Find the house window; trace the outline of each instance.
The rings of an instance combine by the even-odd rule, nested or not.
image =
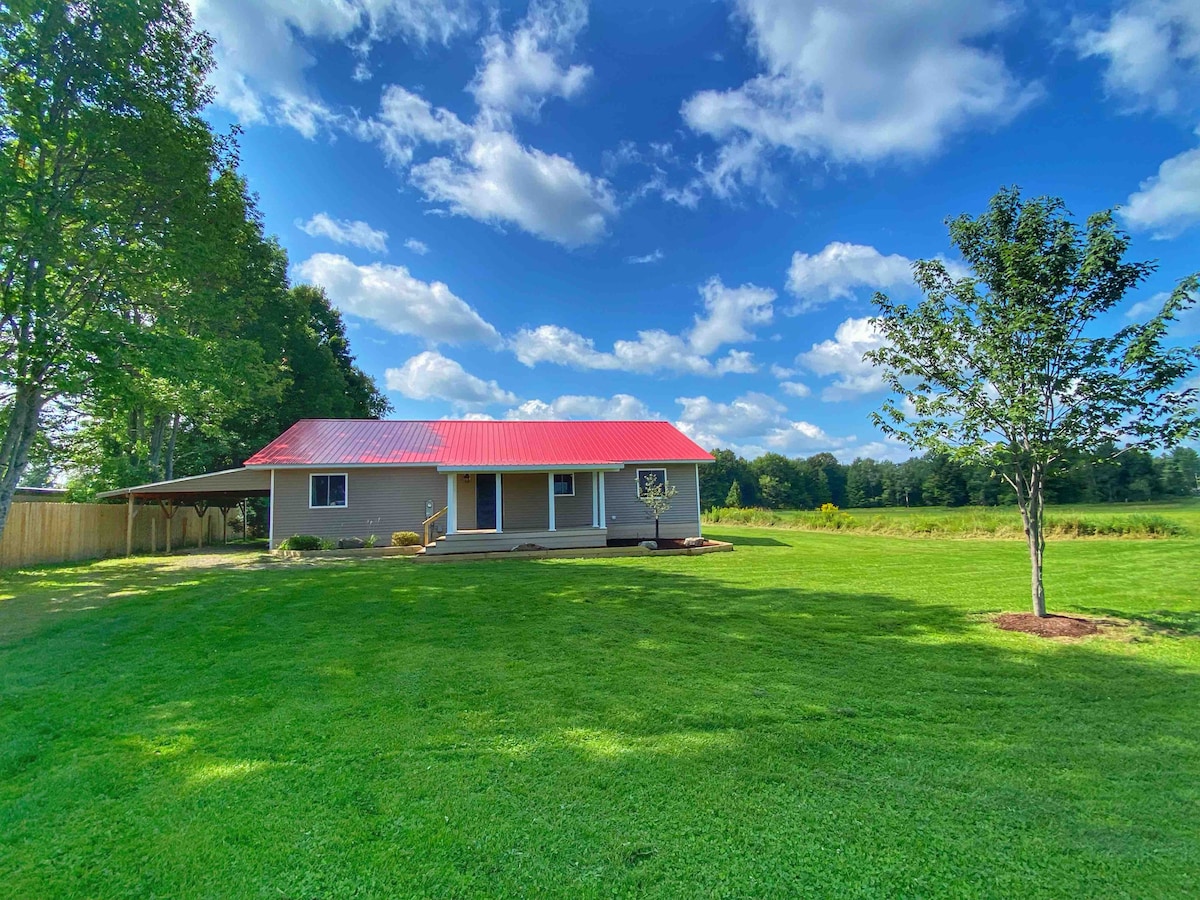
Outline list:
[[[662,468],[654,469],[637,469],[637,494],[639,498],[644,496],[646,487],[652,477],[655,484],[659,486],[663,486],[667,483],[666,470]]]
[[[310,476],[310,508],[347,507],[347,474],[315,474]]]
[[[575,496],[574,477],[573,473],[559,473],[554,475],[554,492],[555,496]]]

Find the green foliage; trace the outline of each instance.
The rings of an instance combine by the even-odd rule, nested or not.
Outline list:
[[[301,535],[297,534],[289,537],[280,543],[278,549],[296,551],[311,551],[331,548],[329,542],[315,535]]]
[[[370,549],[375,548],[378,542],[378,537],[374,533],[364,539],[364,547]]]
[[[738,481],[734,480],[731,485],[725,499],[725,506],[734,508],[738,508],[742,506],[742,495],[740,485]]]
[[[414,532],[408,531],[399,531],[393,533],[391,537],[391,546],[395,547],[416,546],[421,543],[421,536]]]
[[[1025,583],[1013,541],[862,538],[842,534],[712,528],[737,549],[708,556],[415,565],[403,560],[198,568],[193,557],[0,571],[0,673],[0,879],[5,897],[541,897],[1190,897],[1197,872],[1195,789],[1200,780],[1200,601],[1196,589],[1197,541],[1066,541],[1054,548],[1056,594],[1064,611],[1135,623],[1070,644],[1001,631],[988,622]]]

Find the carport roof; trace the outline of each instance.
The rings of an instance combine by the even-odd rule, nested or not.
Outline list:
[[[205,501],[238,500],[248,497],[269,496],[271,487],[271,474],[268,470],[240,468],[201,475],[180,478],[123,488],[98,494],[98,498],[105,499],[131,496],[140,499],[172,500],[182,503]]]

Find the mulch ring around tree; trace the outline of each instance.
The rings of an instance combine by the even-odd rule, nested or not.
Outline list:
[[[1003,630],[1018,631],[1048,638],[1079,638],[1099,633],[1102,625],[1115,624],[1108,621],[1057,615],[1039,617],[1031,613],[1002,613],[993,619],[994,624]]]

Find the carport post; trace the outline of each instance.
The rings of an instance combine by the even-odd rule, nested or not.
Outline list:
[[[135,508],[135,497],[131,492],[128,496],[127,509],[126,536],[126,557],[132,556],[132,548]]]

